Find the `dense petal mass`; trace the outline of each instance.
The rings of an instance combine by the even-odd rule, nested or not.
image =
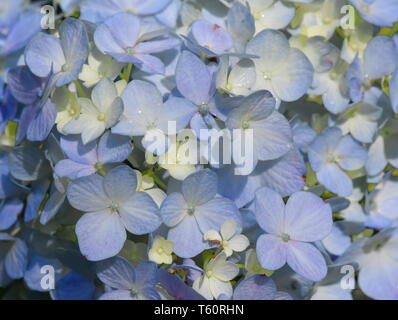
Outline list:
[[[57,0],[57,7],[26,0],[0,0],[0,299],[107,300],[315,300],[398,299],[398,0]],[[187,316],[189,310],[164,304],[154,308],[154,314]]]

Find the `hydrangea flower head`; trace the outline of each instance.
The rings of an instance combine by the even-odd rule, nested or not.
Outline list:
[[[99,262],[97,274],[100,280],[106,285],[114,289],[104,293],[100,298],[102,300],[160,300],[160,296],[155,287],[158,278],[157,273],[157,268],[155,263],[148,261],[144,261],[135,267],[133,267],[126,259],[119,257],[117,257],[100,263]]]
[[[87,213],[81,217],[76,226],[76,231],[81,252],[90,260],[96,261],[105,259],[114,256],[120,252],[126,239],[126,229],[133,234],[147,234],[157,229],[161,222],[157,205],[148,194],[136,191],[137,187],[137,177],[135,172],[127,166],[119,166],[109,171],[105,177],[100,176],[96,174],[74,180],[68,187],[67,197],[71,205],[77,209]]]
[[[102,24],[98,27],[94,35],[96,45],[100,51],[113,57],[120,62],[128,63],[132,63],[145,72],[156,73],[164,73],[164,66],[163,62],[152,54],[164,51],[172,48],[178,45],[179,41],[174,38],[169,38],[156,40],[144,41],[140,42],[140,37],[146,40],[144,35],[141,34],[141,20],[133,15],[126,13],[120,13],[110,17]]]
[[[63,127],[64,132],[68,134],[81,134],[83,143],[86,144],[96,139],[102,135],[105,130],[111,128],[116,124],[123,112],[123,101],[118,95],[115,84],[111,80],[104,78],[95,86],[92,92],[91,99],[83,98],[79,98],[78,102],[81,107],[81,114],[72,120]]]
[[[226,220],[231,218],[240,223],[240,214],[234,203],[230,200],[223,197],[217,196],[217,174],[205,168],[188,176],[183,182],[181,188],[181,193],[177,192],[171,193],[164,201],[161,206],[160,210],[163,221],[170,229],[168,233],[168,240],[173,241],[175,248],[174,250],[177,255],[186,258],[193,257],[209,247],[209,245],[204,239],[204,234],[211,229],[219,229]],[[185,241],[188,237],[191,239],[189,242]]]
[[[255,210],[256,218],[261,228],[268,233],[258,237],[257,244],[257,255],[262,267],[271,270],[277,270],[287,263],[294,271],[308,279],[314,281],[319,281],[325,277],[327,272],[327,266],[324,258],[318,249],[311,243],[325,238],[330,232],[333,224],[332,217],[332,213],[329,204],[325,204],[318,196],[308,192],[298,192],[292,195],[285,205],[280,195],[270,189],[264,188],[256,191]]]

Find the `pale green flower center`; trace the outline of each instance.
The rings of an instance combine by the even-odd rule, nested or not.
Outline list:
[[[134,54],[134,47],[127,47],[126,49],[125,47],[125,52],[128,54]]]
[[[271,80],[271,74],[268,72],[264,72],[263,75],[264,80]]]
[[[71,65],[67,63],[66,63],[62,66],[61,70],[62,68],[62,72],[66,72],[70,71],[71,67]]]
[[[249,129],[250,125],[250,124],[249,120],[243,120],[241,124],[241,128],[244,129]]]
[[[77,113],[75,108],[72,107],[68,109],[68,114],[73,117],[73,116],[77,115],[75,114]]]
[[[282,241],[287,242],[290,240],[290,236],[288,234],[284,233],[282,233],[280,237],[281,237]]]
[[[138,295],[138,290],[134,288],[131,288],[130,291],[131,296],[133,296],[133,297]]]
[[[199,111],[200,114],[203,115],[203,116],[208,114],[209,110],[209,106],[207,104],[203,104],[198,107]]]
[[[100,114],[99,112],[98,118],[97,116],[98,121],[105,121],[105,115],[102,111]]]
[[[110,206],[109,204],[109,209],[113,212],[118,212],[120,208],[119,204],[115,202],[111,202]]]
[[[368,14],[370,9],[369,4],[365,3],[361,3],[360,7],[362,12],[366,14],[367,12]]]

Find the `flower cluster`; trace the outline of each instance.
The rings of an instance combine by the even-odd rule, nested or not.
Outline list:
[[[100,299],[133,300],[187,299],[252,300],[329,299],[344,300],[368,298],[398,300],[398,0],[57,0],[43,12],[42,1],[0,0],[0,298]]]

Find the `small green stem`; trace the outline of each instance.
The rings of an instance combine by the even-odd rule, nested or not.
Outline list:
[[[85,91],[78,80],[75,80],[74,82],[76,86],[77,91],[80,97],[88,98],[88,97]]]
[[[128,83],[130,79],[133,67],[133,64],[129,63],[124,69],[120,76],[120,77]]]
[[[165,191],[167,190],[167,186],[152,170],[148,170],[144,172],[143,175],[149,175],[159,187]]]

